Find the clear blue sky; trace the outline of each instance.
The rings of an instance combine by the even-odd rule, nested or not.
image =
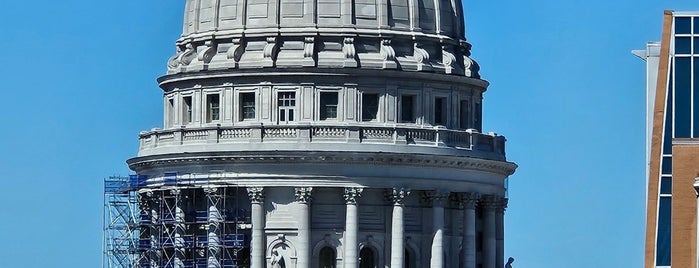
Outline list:
[[[484,128],[508,136],[508,158],[521,166],[510,181],[510,206],[507,213],[506,254],[517,257],[516,267],[641,267],[643,258],[645,173],[644,162],[644,64],[629,51],[643,48],[646,41],[659,40],[663,9],[697,10],[699,5],[677,0],[476,1],[466,0],[467,35],[473,46],[473,56],[481,64],[483,77],[491,82],[484,108]],[[166,60],[174,51],[173,41],[180,35],[183,0],[111,1],[68,0],[6,1],[0,1],[0,82],[2,100],[0,149],[0,267],[100,267],[101,252],[102,178],[115,174],[130,174],[124,160],[137,154],[137,132],[162,125],[161,93],[154,80],[165,72]]]

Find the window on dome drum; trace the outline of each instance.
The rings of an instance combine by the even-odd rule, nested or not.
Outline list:
[[[481,118],[482,108],[480,103],[475,103],[474,120],[474,128],[478,130],[479,131],[481,131],[482,127],[482,123]]]
[[[335,268],[335,251],[330,247],[326,246],[320,250],[319,257],[319,268]]]
[[[375,254],[373,249],[367,246],[364,246],[360,251],[360,253],[359,268],[375,268],[377,267],[375,259]]]
[[[183,97],[182,108],[182,122],[183,124],[187,124],[192,122],[192,97],[190,96],[185,96],[187,97]]]
[[[465,129],[469,128],[469,114],[470,116],[469,107],[469,101],[467,100],[461,100],[460,103],[460,128]]]
[[[400,100],[401,104],[400,103],[401,112],[399,122],[404,123],[415,123],[416,118],[415,113],[415,95],[402,95]]]
[[[320,92],[320,120],[335,119],[337,118],[338,100],[338,92]]]
[[[167,104],[168,102],[167,113],[167,120],[168,126],[173,126],[175,122],[175,110],[174,99],[168,99]]]
[[[366,93],[362,95],[362,121],[370,121],[378,119],[379,95],[377,94],[370,94]]]
[[[447,124],[447,105],[446,98],[442,97],[437,97],[436,99],[435,97],[434,108],[434,124],[437,125],[441,125],[443,126]]]
[[[220,98],[219,94],[208,94],[206,98],[207,112],[207,122],[218,121],[220,118]]]
[[[295,101],[295,92],[278,92],[278,123],[286,123],[294,120]]]
[[[240,106],[239,104],[240,110],[240,116],[239,120],[242,121],[248,119],[254,119],[256,118],[255,111],[255,95],[254,91],[249,93],[240,93]]]

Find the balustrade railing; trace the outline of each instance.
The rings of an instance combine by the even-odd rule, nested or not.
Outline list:
[[[295,142],[304,142],[388,144],[441,147],[449,147],[459,149],[504,154],[505,138],[492,133],[488,134],[471,131],[451,130],[439,127],[432,128],[371,126],[358,125],[342,126],[280,125],[266,126],[261,125],[257,126],[243,126],[195,128],[191,129],[186,128],[148,131],[140,133],[140,150],[146,150],[166,146],[170,146],[203,143],[267,143],[297,141]]]

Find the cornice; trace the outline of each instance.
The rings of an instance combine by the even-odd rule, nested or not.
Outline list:
[[[138,171],[152,168],[193,165],[248,164],[270,164],[274,163],[297,164],[358,164],[412,166],[443,168],[449,168],[484,171],[508,176],[514,173],[517,167],[515,163],[510,162],[468,157],[416,154],[384,153],[367,153],[309,152],[289,151],[291,152],[222,152],[200,153],[185,153],[158,155],[131,158],[126,162],[132,170]]]

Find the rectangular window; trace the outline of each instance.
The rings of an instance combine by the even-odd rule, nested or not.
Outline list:
[[[674,118],[675,138],[690,138],[691,114],[691,58],[687,57],[675,57],[675,106]]]
[[[184,124],[187,124],[192,122],[192,97],[190,96],[186,96],[188,97],[183,97],[182,112],[182,120]]]
[[[207,110],[207,122],[218,121],[220,117],[220,99],[219,94],[208,94],[206,98]]]
[[[670,157],[663,157],[662,160],[661,168],[662,174],[671,175],[672,173],[672,158]]]
[[[691,32],[691,18],[689,17],[676,17],[675,20],[675,34],[690,34]]]
[[[168,99],[168,107],[167,118],[168,126],[172,127],[175,123],[175,110],[174,99]]]
[[[661,176],[660,193],[661,194],[672,194],[672,177],[668,177],[664,176],[662,178]]]
[[[671,210],[672,202],[671,197],[660,197],[658,214],[657,231],[656,266],[671,266]]]
[[[333,119],[337,119],[338,99],[338,92],[320,92],[320,120]]]
[[[362,94],[362,121],[370,121],[378,119],[379,98],[379,94],[368,94],[364,93],[366,94]]]
[[[295,92],[278,92],[278,122],[287,122],[294,121],[295,99]]]
[[[460,103],[460,128],[465,129],[469,128],[470,111],[469,110],[469,101],[467,100],[462,100]]]
[[[442,97],[437,97],[436,99],[435,97],[434,110],[434,121],[435,125],[443,125],[443,126],[447,124],[447,107],[446,98]]]
[[[242,121],[248,119],[254,119],[256,118],[255,111],[256,106],[255,105],[255,93],[251,92],[252,93],[242,93],[238,96],[240,96],[240,119],[238,120]]]
[[[401,98],[401,106],[400,104],[401,112],[401,116],[399,121],[402,123],[415,123],[415,96],[413,95],[402,95]]]
[[[481,115],[482,113],[482,108],[480,103],[475,103],[474,120],[474,125],[473,127],[479,131],[481,131],[482,127]]]

